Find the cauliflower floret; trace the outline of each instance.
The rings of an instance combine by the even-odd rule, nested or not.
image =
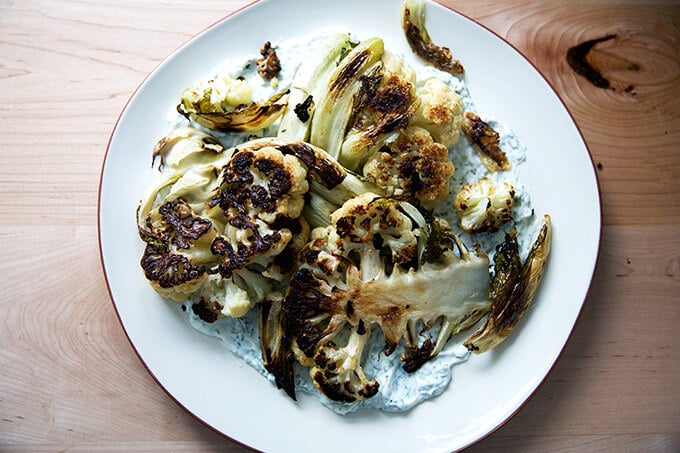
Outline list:
[[[237,318],[245,315],[254,305],[256,301],[271,300],[279,300],[283,297],[269,285],[266,278],[260,275],[251,273],[246,271],[247,275],[242,272],[229,278],[224,277],[219,273],[209,275],[201,288],[199,304],[200,308],[194,307],[194,311],[206,322],[213,322],[225,316]]]
[[[340,256],[351,257],[352,253],[384,253],[383,249],[389,250],[393,263],[404,263],[416,259],[418,240],[412,229],[413,225],[412,219],[400,209],[400,204],[391,199],[384,198],[372,193],[366,193],[349,200],[339,209],[331,215],[331,221],[335,227],[328,230],[328,243],[331,253]],[[371,272],[367,269],[363,269],[365,275]]]
[[[488,232],[496,231],[505,223],[512,219],[512,212],[515,190],[512,184],[504,181],[497,186],[487,177],[483,177],[475,183],[469,184],[464,184],[461,190],[456,197],[454,205],[460,221],[460,227],[471,233]]]
[[[392,53],[388,51],[385,51],[382,56],[381,61],[382,61],[386,76],[392,75],[396,75],[413,87],[416,85],[416,74],[413,68],[403,59],[396,56]]]
[[[201,303],[206,305],[209,312],[214,313],[218,318],[223,316],[238,317],[244,316],[252,306],[253,302],[250,298],[247,291],[241,288],[231,279],[224,278],[219,274],[214,274],[209,276],[202,288],[201,297]]]
[[[244,79],[233,79],[225,76],[214,80],[213,89],[211,92],[211,102],[216,103],[221,102],[225,111],[231,108],[246,104],[252,102],[253,89]]]
[[[462,99],[444,82],[436,78],[429,78],[416,93],[420,103],[409,123],[411,125],[423,127],[431,133],[435,141],[447,147],[458,141],[463,122],[464,106]]]
[[[449,193],[449,181],[454,172],[454,166],[449,158],[447,149],[444,145],[434,142],[429,132],[425,129],[418,127],[410,127],[399,134],[396,140],[390,143],[374,154],[364,166],[363,171],[364,176],[377,185],[397,197],[414,197],[427,207],[431,207],[444,199]]]
[[[372,397],[378,392],[379,384],[375,378],[369,379],[365,374],[360,364],[362,354],[370,336],[370,331],[364,327],[351,330],[347,344],[343,347],[329,344],[320,346],[310,367],[310,375],[316,387],[333,400],[348,402]],[[301,362],[305,362],[308,358],[298,352]]]
[[[249,311],[252,306],[252,301],[250,300],[246,291],[234,285],[235,286],[229,286],[229,290],[224,292],[224,299],[225,303],[224,308],[220,311],[226,316],[235,317],[240,317],[245,315]]]
[[[190,296],[198,291],[206,281],[207,277],[205,266],[191,264],[190,258],[182,254],[164,253],[148,245],[145,250],[141,263],[145,275],[153,289],[162,296],[178,302],[184,301]]]

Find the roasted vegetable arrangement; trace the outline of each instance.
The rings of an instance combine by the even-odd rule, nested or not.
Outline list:
[[[350,402],[373,397],[381,384],[363,370],[366,360],[380,360],[365,353],[373,331],[379,331],[386,345],[380,354],[391,355],[399,348],[403,369],[412,374],[438,355],[452,337],[480,323],[480,328],[463,342],[475,354],[490,350],[508,336],[530,306],[546,265],[551,241],[550,217],[545,214],[527,258],[521,261],[513,219],[514,188],[510,182],[495,183],[488,176],[464,185],[453,195],[450,181],[456,171],[448,153],[459,139],[469,140],[478,152],[479,165],[491,173],[507,171],[511,166],[498,141],[498,134],[474,112],[466,112],[463,101],[450,86],[434,76],[422,81],[407,63],[386,50],[377,36],[356,42],[347,34],[331,34],[319,43],[316,51],[299,66],[289,86],[259,101],[245,79],[222,76],[203,81],[181,92],[177,109],[186,122],[159,141],[152,153],[161,170],[159,180],[143,194],[136,213],[139,234],[145,245],[140,265],[151,286],[161,295],[179,302],[191,301],[194,313],[209,324],[223,317],[240,317],[256,309],[263,365],[287,394],[296,399],[295,375],[304,368],[317,389],[333,401]],[[434,45],[425,27],[424,2],[407,0],[402,8],[405,37],[418,56],[441,70],[461,75],[463,68],[447,48]],[[491,260],[477,243],[465,244],[447,220],[435,213],[444,208],[457,212],[459,229],[473,236],[501,230],[507,231]],[[271,42],[264,43],[257,64],[260,76],[275,88],[282,65]],[[241,134],[242,141],[234,146],[226,146],[225,134]]]

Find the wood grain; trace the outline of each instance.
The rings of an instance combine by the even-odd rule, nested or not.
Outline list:
[[[676,224],[680,218],[680,203],[675,202],[680,194],[678,179],[680,172],[680,105],[675,101],[680,93],[680,7],[676,4],[663,4],[624,2],[544,2],[539,5],[527,4],[511,9],[513,17],[504,14],[482,15],[479,20],[507,39],[538,68],[553,86],[577,121],[596,163],[601,165],[599,176],[604,202],[606,224],[647,224],[652,218],[655,223]],[[567,49],[584,41],[605,36],[610,34],[618,36],[596,48],[600,53],[597,58],[603,74],[613,81],[613,89],[597,88],[572,70],[566,62]],[[455,8],[473,18],[477,7],[466,8],[456,3]],[[632,70],[621,61],[633,63],[640,69]]]
[[[0,0],[0,144],[0,295],[0,451],[243,451],[242,447],[204,427],[171,400],[150,377],[128,343],[111,304],[99,263],[96,220],[99,174],[109,135],[122,108],[141,81],[161,60],[196,33],[248,2],[241,0],[60,0]],[[442,1],[484,25],[514,45],[543,73],[569,108],[590,149],[601,187],[604,226],[600,259],[593,286],[574,334],[544,385],[511,421],[470,450],[477,451],[680,451],[680,356],[680,123],[680,8],[677,4],[640,1],[553,2]],[[609,34],[618,36],[598,46],[590,59],[615,86],[609,90],[595,87],[568,66],[565,55],[571,46]]]

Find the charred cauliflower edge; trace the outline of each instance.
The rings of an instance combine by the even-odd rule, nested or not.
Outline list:
[[[363,371],[366,345],[372,331],[380,329],[387,343],[382,353],[391,355],[400,343],[405,346],[400,358],[406,371],[413,372],[438,355],[450,337],[472,326],[488,313],[485,324],[463,343],[469,350],[479,354],[499,344],[515,327],[532,302],[547,261],[551,239],[550,217],[545,216],[527,260],[520,260],[514,228],[497,248],[491,274],[489,260],[479,246],[469,249],[431,209],[448,197],[454,168],[447,151],[464,131],[489,171],[504,171],[511,166],[498,144],[498,133],[472,112],[465,112],[461,98],[446,84],[434,77],[417,85],[414,69],[385,50],[381,38],[369,38],[356,44],[343,34],[334,34],[320,43],[323,57],[304,61],[289,88],[263,101],[253,101],[252,90],[244,80],[222,77],[204,81],[183,91],[177,110],[190,122],[160,139],[152,153],[163,171],[161,179],[144,193],[137,210],[138,233],[146,245],[140,264],[152,287],[162,296],[178,301],[194,300],[193,311],[207,323],[225,316],[240,317],[257,306],[263,363],[279,387],[295,400],[295,366],[306,368],[316,388],[332,400],[350,402],[370,398],[379,391],[380,383]],[[454,203],[462,228],[472,234],[496,230],[510,220],[515,189],[508,183],[495,184],[484,178],[463,186]],[[424,25],[424,1],[406,0],[403,9],[403,26],[410,45],[419,56],[443,70],[459,75],[464,69],[447,48],[433,44]],[[278,137],[257,138],[227,150],[209,132],[259,132],[279,120]],[[275,85],[281,66],[274,48],[266,41],[257,64],[261,76]]]

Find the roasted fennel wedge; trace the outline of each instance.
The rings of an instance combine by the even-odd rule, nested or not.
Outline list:
[[[402,25],[408,42],[411,48],[419,57],[441,70],[453,74],[461,74],[465,71],[460,61],[454,58],[450,49],[446,47],[436,45],[432,40],[425,26],[425,4],[424,0],[406,0],[403,5],[402,14]]]
[[[506,240],[498,248],[494,256],[495,274],[491,282],[490,297],[493,301],[489,315],[483,327],[465,340],[464,344],[469,350],[478,354],[488,351],[502,342],[513,331],[532,304],[534,296],[542,277],[550,250],[551,242],[551,220],[549,215],[545,215],[539,228],[537,236],[524,263],[520,263],[515,229],[506,235]]]

